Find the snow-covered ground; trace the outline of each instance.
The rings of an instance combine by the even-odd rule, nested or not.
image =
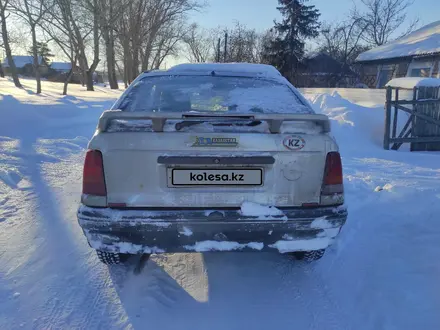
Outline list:
[[[141,274],[134,275],[130,266],[107,267],[99,263],[93,251],[89,248],[76,220],[76,211],[79,200],[84,149],[102,111],[110,106],[120,93],[103,88],[95,92],[87,92],[80,86],[70,86],[70,96],[61,97],[61,84],[43,82],[43,95],[33,95],[34,81],[24,80],[24,90],[15,89],[10,81],[0,78],[0,329],[376,329],[440,329],[440,288],[438,284],[440,276],[440,153],[417,153],[386,151],[382,149],[383,105],[382,91],[360,90],[303,90],[304,94],[317,110],[331,116],[333,132],[339,142],[343,158],[346,198],[349,209],[349,220],[337,242],[319,262],[307,265],[273,253],[218,253],[166,254],[151,257]]]

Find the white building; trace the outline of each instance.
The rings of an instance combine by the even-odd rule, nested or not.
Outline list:
[[[404,37],[360,54],[356,60],[360,66],[361,78],[363,82],[372,88],[383,88],[387,82],[394,78],[405,77],[433,77],[440,78],[439,72],[440,50],[440,21],[436,21],[417,30]]]

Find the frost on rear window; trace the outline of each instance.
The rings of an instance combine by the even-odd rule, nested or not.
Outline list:
[[[259,113],[312,113],[311,108],[304,104],[288,86],[280,82],[258,78],[209,76],[165,76],[161,77],[147,77],[137,82],[121,102],[120,109],[127,111],[178,112],[216,112]]]

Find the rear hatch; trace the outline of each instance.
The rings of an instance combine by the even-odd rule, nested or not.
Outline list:
[[[267,121],[241,118],[228,118],[220,117],[208,120],[197,117],[198,125],[194,119],[177,120],[173,119],[166,122],[160,133],[152,129],[156,120],[139,118],[121,119],[127,115],[116,111],[112,119],[104,120],[106,129],[96,135],[90,143],[90,148],[102,151],[107,195],[107,204],[112,205],[123,205],[129,207],[158,207],[162,208],[183,207],[238,207],[245,201],[278,206],[301,206],[308,204],[319,203],[327,151],[331,141],[326,134],[322,134],[322,127],[316,124],[326,122],[320,115],[303,116],[303,118],[315,118],[315,122],[309,121],[282,124],[272,121],[270,125],[279,127],[279,133],[271,133],[271,128]],[[288,129],[285,125],[290,126],[290,133],[283,133]]]
[[[336,149],[333,141],[328,137],[329,125],[327,116],[315,114],[298,92],[281,78],[264,78],[253,75],[212,72],[208,74],[198,73],[159,76],[163,73],[154,73],[133,83],[116,104],[113,111],[105,112],[100,119],[98,130],[88,148],[101,151],[105,176],[107,205],[112,206],[173,208],[192,207],[238,207],[245,201],[278,206],[300,206],[319,203],[327,152]]]

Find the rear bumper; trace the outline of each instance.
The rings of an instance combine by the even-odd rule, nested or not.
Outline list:
[[[237,210],[136,210],[101,208],[94,208],[82,205],[78,209],[78,220],[91,247],[103,251],[135,254],[146,253],[205,251],[255,250],[277,250],[282,253],[297,251],[325,249],[332,243],[347,219],[347,210],[344,206],[306,209],[302,208],[282,208],[284,215],[258,217],[244,216]]]

